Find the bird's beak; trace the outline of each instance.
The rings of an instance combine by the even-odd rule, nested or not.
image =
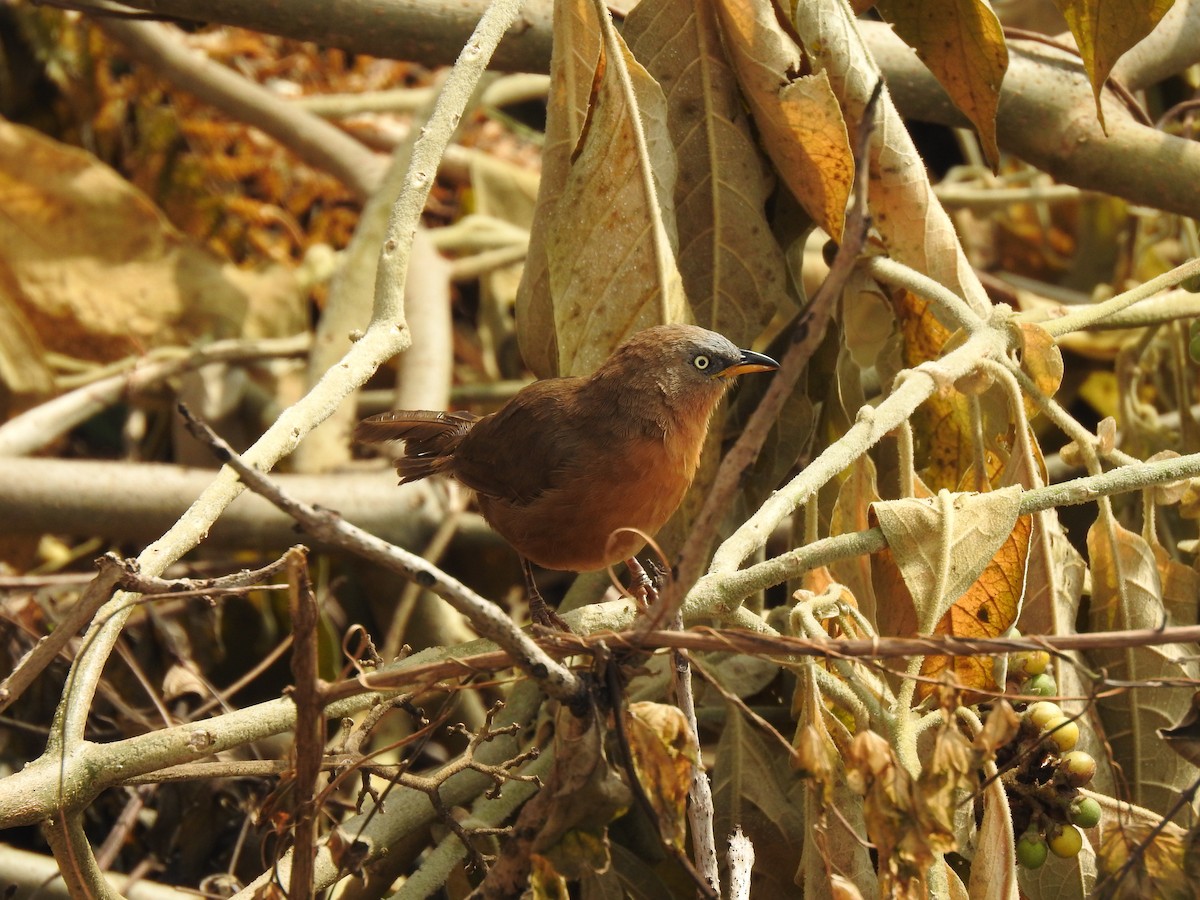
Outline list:
[[[773,359],[763,354],[748,350],[742,350],[740,361],[717,373],[720,378],[732,378],[744,374],[750,373],[774,371],[780,368],[779,363]]]

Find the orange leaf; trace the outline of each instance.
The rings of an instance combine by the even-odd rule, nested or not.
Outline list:
[[[942,618],[934,633],[964,638],[998,637],[1006,632],[1016,621],[1024,588],[1033,518],[1022,515],[1018,520],[1011,534],[976,581]],[[935,679],[948,670],[956,682],[964,687],[982,690],[997,689],[991,657],[976,656],[968,657],[931,656],[926,658],[921,671],[922,676]],[[918,692],[921,698],[935,690],[932,684],[922,684]]]

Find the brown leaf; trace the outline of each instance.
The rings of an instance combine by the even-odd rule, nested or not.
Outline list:
[[[932,500],[912,498],[874,503],[871,508],[897,560],[916,609],[919,633],[928,634],[960,597],[978,582],[1014,532],[1021,492],[1017,486],[980,494],[950,494],[944,491]],[[1020,570],[1010,573],[1016,588],[1015,602],[1019,602],[1024,580],[1024,558],[1020,558]],[[1015,620],[1015,606],[1008,624]]]
[[[868,849],[858,837],[865,831],[862,797],[851,791],[847,783],[841,756],[826,723],[827,709],[810,665],[799,669],[793,704],[798,716],[793,765],[803,776],[803,810],[806,827],[799,868],[805,897],[879,896],[878,882]],[[841,873],[845,877],[840,882],[833,873]]]
[[[835,239],[840,239],[855,169],[844,117],[826,73],[803,74],[805,68],[799,48],[780,25],[771,5],[727,0],[717,0],[718,14],[737,75],[765,148],[782,180],[811,217]]]
[[[839,488],[830,523],[830,536],[861,531],[873,526],[868,520],[870,505],[880,499],[877,488],[874,462],[865,454],[856,459],[849,469]],[[856,599],[860,609],[869,621],[875,621],[877,606],[872,581],[870,557],[858,555],[849,559],[833,561],[830,565],[832,576],[847,587]]]
[[[554,325],[553,298],[549,289],[549,263],[546,244],[549,222],[554,221],[593,97],[594,81],[601,52],[601,35],[594,4],[589,0],[562,0],[554,4],[553,23],[553,53],[550,66],[551,86],[547,100],[547,118],[536,212],[523,274],[516,301],[519,340],[523,359],[535,374],[543,378],[558,375],[558,349]]]
[[[965,485],[974,487],[966,477],[973,472],[975,461],[974,430],[968,399],[957,391],[939,391],[922,404],[912,419],[922,464],[919,472],[932,489],[956,490]],[[911,368],[927,361],[939,358],[951,342],[960,340],[961,335],[953,335],[938,321],[932,303],[906,291],[899,291],[893,298],[893,307],[903,337],[904,365]],[[1006,441],[1011,425],[1007,407],[996,390],[979,397],[984,430],[986,471],[982,481],[995,484],[1003,466],[1002,452],[1007,453]]]
[[[1029,322],[1022,322],[1018,325],[1021,342],[1021,367],[1043,394],[1047,397],[1053,397],[1060,387],[1064,373],[1064,364],[1062,354],[1054,338],[1042,326]],[[1026,414],[1031,417],[1036,414],[1039,408],[1029,397],[1025,398]]]
[[[973,770],[976,760],[968,741],[952,721],[943,723],[936,733],[934,746],[917,781],[898,762],[887,740],[868,730],[855,735],[844,756],[849,786],[865,798],[865,818],[867,835],[878,851],[881,897],[925,897],[924,875],[940,854],[956,849],[953,821],[959,793],[973,784]]]
[[[1192,696],[1191,707],[1173,727],[1159,729],[1158,734],[1175,752],[1194,765],[1200,766],[1200,691]]]
[[[985,155],[994,169],[998,166],[998,149],[996,141],[996,116],[1001,86],[1008,63],[1008,54],[1000,22],[984,0],[951,0],[940,2],[925,0],[880,0],[877,7],[884,19],[893,24],[898,35],[912,47],[944,88],[951,99],[977,129]]]
[[[556,185],[543,176],[534,230],[542,232],[547,258],[547,278],[529,287],[551,297],[556,348],[558,375],[590,374],[627,336],[652,325],[686,320],[688,313],[673,248],[676,233],[673,200],[675,158],[666,129],[666,109],[662,90],[630,53],[606,14],[600,25],[603,51],[595,72],[596,89],[564,182]],[[518,320],[518,328],[541,328],[540,323]],[[542,206],[549,191],[555,194],[554,202]]]
[[[1016,519],[1012,531],[970,588],[949,610],[938,624],[933,633],[966,638],[999,637],[1016,623],[1025,586],[1032,523],[1029,515]],[[981,656],[959,657],[927,656],[922,666],[921,675],[934,679],[947,670],[952,671],[954,682],[963,687],[990,690],[997,688],[991,657]],[[927,696],[934,687],[923,683],[918,690],[918,696]]]
[[[623,35],[631,50],[664,89],[667,105],[667,127],[678,158],[675,199],[679,237],[679,268],[697,323],[723,334],[744,347],[758,336],[780,306],[786,303],[784,258],[763,212],[772,186],[759,151],[752,138],[735,77],[724,49],[713,6],[691,0],[642,0],[626,19]]]
[[[554,871],[570,878],[577,878],[588,872],[605,869],[608,859],[607,824],[627,809],[633,800],[629,790],[609,763],[604,753],[602,729],[592,716],[578,717],[563,707],[556,716],[555,741],[555,763],[544,789],[552,799],[540,830],[532,844],[533,857],[542,856],[552,864]]]
[[[1195,897],[1195,886],[1199,877],[1195,839],[1177,825],[1167,822],[1164,828],[1159,822],[1139,818],[1122,819],[1116,827],[1106,828],[1097,856],[1101,872],[1111,875],[1121,870],[1132,856],[1132,869],[1105,896],[1117,900],[1142,900],[1150,897],[1189,900]]]

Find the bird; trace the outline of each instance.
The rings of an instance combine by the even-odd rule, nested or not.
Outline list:
[[[496,412],[482,416],[464,411],[394,410],[367,418],[356,425],[354,438],[363,443],[404,441],[402,455],[394,462],[402,484],[444,474],[473,490],[484,519],[519,553],[528,588],[531,619],[546,626],[567,628],[536,591],[530,562],[547,569],[580,572],[599,570],[624,560],[644,590],[650,584],[634,557],[676,510],[695,477],[712,414],[737,375],[777,370],[780,364],[762,353],[741,349],[724,336],[692,324],[668,324],[647,328],[630,336],[590,375],[541,379],[523,388]]]

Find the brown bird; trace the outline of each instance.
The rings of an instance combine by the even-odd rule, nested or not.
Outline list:
[[[536,591],[528,561],[550,569],[580,572],[600,569],[624,559],[636,577],[644,574],[633,558],[675,511],[695,476],[712,412],[736,375],[778,369],[771,357],[738,348],[722,335],[692,325],[663,325],[630,336],[591,376],[543,379],[524,388],[494,414],[480,417],[468,412],[390,411],[359,422],[354,437],[363,442],[405,441],[403,456],[395,462],[402,483],[446,473],[476,492],[483,517],[522,557],[534,620],[563,627]]]

